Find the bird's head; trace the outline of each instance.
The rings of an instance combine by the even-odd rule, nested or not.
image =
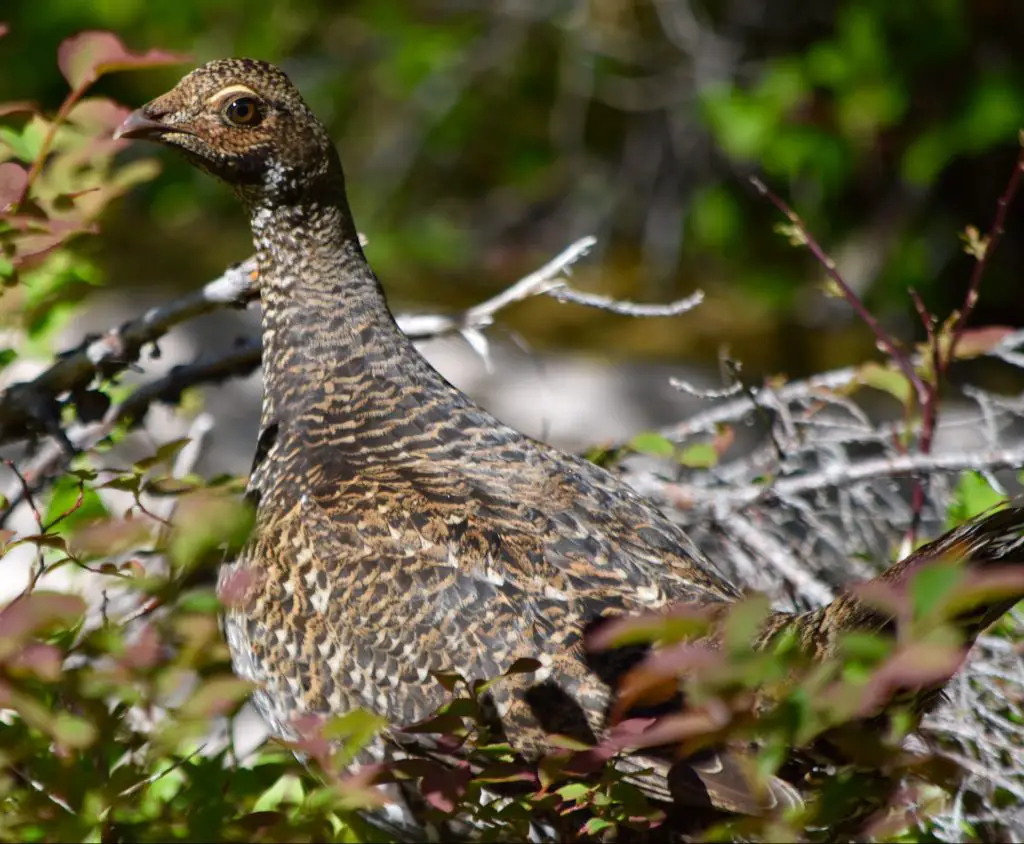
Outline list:
[[[234,187],[243,197],[253,201],[261,196],[286,197],[308,189],[340,166],[328,133],[310,110],[295,87],[281,70],[265,62],[249,59],[221,59],[206,64],[186,75],[173,89],[131,113],[115,132],[115,138],[145,139],[159,142],[183,153],[192,162]]]

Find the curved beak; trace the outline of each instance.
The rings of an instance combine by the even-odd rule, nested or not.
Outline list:
[[[164,134],[172,130],[164,124],[149,117],[144,113],[144,109],[140,108],[130,113],[113,134],[114,141],[123,138],[157,140]]]

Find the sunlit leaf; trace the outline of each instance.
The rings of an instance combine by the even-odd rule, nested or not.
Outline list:
[[[0,638],[17,641],[32,633],[57,625],[71,626],[77,623],[85,613],[86,603],[82,597],[70,594],[40,590],[36,590],[29,594],[20,596],[0,609]]]
[[[83,718],[66,713],[59,713],[56,717],[53,727],[54,738],[59,743],[67,747],[75,749],[84,749],[90,746],[97,739],[97,731],[95,727]]]
[[[253,808],[253,812],[266,812],[274,810],[283,804],[299,805],[304,801],[305,793],[301,780],[293,774],[285,774],[260,796]]]
[[[52,531],[63,536],[68,536],[78,528],[109,515],[107,509],[98,493],[87,485],[69,476],[64,476],[56,482],[44,516],[44,525],[53,525]]]
[[[675,451],[675,445],[662,435],[652,432],[646,432],[635,435],[630,442],[630,447],[635,451],[644,454],[661,457],[671,457]]]
[[[942,608],[965,578],[962,566],[938,563],[921,567],[915,574],[910,584],[910,593],[912,597],[915,617],[924,617],[938,609]]]
[[[68,122],[77,125],[92,134],[101,135],[112,133],[123,121],[129,112],[129,109],[107,98],[97,97],[88,97],[77,102],[67,115]]]
[[[25,168],[13,162],[0,163],[0,212],[18,204],[21,200],[28,182],[28,173]]]
[[[947,512],[946,529],[949,530],[1006,502],[1005,496],[996,491],[982,474],[975,472],[962,472],[958,480],[953,499]]]
[[[711,468],[718,464],[719,454],[714,445],[710,443],[703,444],[694,444],[686,447],[680,455],[678,460],[684,465],[693,468]]]
[[[905,405],[909,403],[913,395],[912,388],[905,376],[894,368],[876,363],[872,361],[861,366],[858,370],[859,380],[866,385],[870,386],[888,393]]]
[[[987,326],[982,328],[968,329],[962,333],[956,348],[956,359],[969,359],[978,357],[988,353],[998,346],[1000,342],[1016,330],[1007,326]]]
[[[42,147],[43,141],[49,130],[49,122],[35,113],[20,131],[8,126],[0,126],[0,141],[8,147],[14,156],[27,164],[31,164],[37,157]]]
[[[179,710],[180,717],[188,719],[208,718],[226,714],[238,705],[251,691],[252,685],[244,680],[229,676],[213,677],[204,683]]]
[[[171,64],[179,64],[188,60],[187,56],[166,51],[153,49],[143,53],[132,53],[114,33],[103,31],[85,31],[68,38],[58,47],[58,66],[73,90],[82,90],[104,74],[110,72],[131,69],[156,67]]]
[[[467,767],[449,767],[433,762],[421,780],[421,788],[424,799],[436,809],[446,814],[453,812],[464,793],[471,777],[471,770]]]

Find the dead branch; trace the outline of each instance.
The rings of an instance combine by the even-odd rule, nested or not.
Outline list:
[[[38,433],[56,437],[70,454],[75,448],[60,424],[60,397],[68,393],[88,387],[95,379],[113,377],[137,361],[144,346],[157,341],[172,328],[195,317],[226,307],[244,307],[258,297],[258,277],[254,258],[248,258],[190,295],[150,310],[61,355],[58,360],[35,379],[11,385],[0,393],[0,446]],[[700,292],[674,303],[650,305],[627,302],[575,290],[562,278],[597,242],[590,236],[576,241],[548,263],[489,300],[456,315],[408,314],[397,316],[398,325],[415,341],[460,333],[485,355],[487,348],[481,332],[492,324],[497,313],[518,301],[542,295],[588,307],[636,317],[671,316],[687,312],[703,300]],[[180,368],[169,377],[142,388],[121,408],[124,418],[143,411],[154,401],[174,401],[184,388],[247,374],[259,365],[259,346],[245,345],[217,359]]]

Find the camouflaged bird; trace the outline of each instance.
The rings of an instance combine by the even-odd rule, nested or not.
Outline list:
[[[541,667],[493,687],[493,706],[508,740],[528,760],[540,755],[551,732],[593,741],[603,735],[615,681],[584,652],[584,632],[595,620],[688,602],[723,610],[740,596],[679,528],[654,506],[604,469],[527,437],[503,424],[456,389],[426,362],[397,326],[363,253],[345,194],[342,166],[328,134],[282,71],[259,60],[233,59],[213,61],[185,76],[175,88],[127,117],[118,136],[160,141],[233,188],[249,213],[259,264],[263,313],[263,409],[249,492],[258,505],[255,535],[239,559],[223,568],[222,581],[247,571],[251,586],[226,612],[225,629],[237,673],[255,683],[254,703],[279,735],[290,736],[296,716],[371,708],[399,727],[425,718],[448,698],[434,672],[456,672],[468,678],[497,678],[518,658],[535,658]],[[632,773],[654,767],[636,780],[656,799],[707,804],[741,813],[798,803],[797,789],[778,778],[766,794],[752,795],[728,752],[682,763],[692,775],[685,788],[670,787],[665,765],[646,758],[618,762]],[[1019,560],[1024,511],[1011,508],[945,537],[882,575],[894,581],[921,560],[949,551],[978,565]],[[812,613],[770,616],[761,641],[791,623],[814,654],[828,655],[842,630],[885,627],[890,621],[848,596]],[[1000,599],[964,623],[967,641],[1016,602]],[[937,688],[917,697],[922,710],[935,701]]]

